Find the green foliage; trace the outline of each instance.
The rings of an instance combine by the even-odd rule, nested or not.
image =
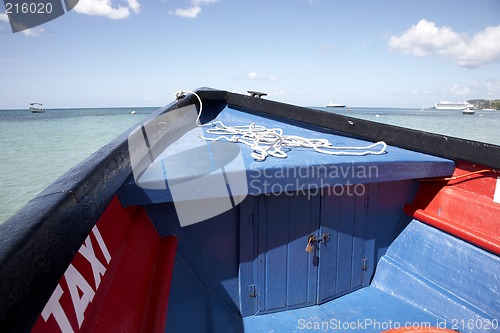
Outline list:
[[[500,99],[494,100],[476,99],[472,99],[474,100],[469,100],[466,102],[473,104],[476,108],[481,109],[493,109],[500,110]]]

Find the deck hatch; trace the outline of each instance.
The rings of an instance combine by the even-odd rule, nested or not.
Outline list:
[[[244,221],[241,227],[242,231],[240,235],[242,239],[240,251],[247,262],[242,264],[247,268],[241,272],[242,282],[249,285],[249,295],[241,295],[246,299],[242,301],[242,316],[274,312],[322,303],[367,285],[369,281],[365,276],[373,273],[368,269],[366,255],[367,251],[373,255],[374,242],[366,242],[374,236],[369,234],[371,229],[367,227],[367,223],[375,223],[368,218],[367,194],[359,197],[335,196],[330,194],[309,196],[297,193],[296,195],[284,196],[264,195],[250,198],[243,203],[241,212],[245,214],[250,210],[255,212],[252,225]],[[305,251],[306,245],[310,246],[310,251]]]

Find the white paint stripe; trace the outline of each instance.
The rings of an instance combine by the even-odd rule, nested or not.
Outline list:
[[[495,189],[493,200],[493,202],[498,203],[500,203],[500,177],[497,177],[497,179]]]

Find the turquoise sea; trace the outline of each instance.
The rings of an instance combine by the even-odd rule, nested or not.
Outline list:
[[[89,156],[99,148],[158,108],[104,108],[82,109],[60,109],[48,110],[44,113],[34,114],[27,110],[0,110],[0,223],[7,219],[58,177]],[[344,109],[318,108],[327,111],[375,121],[465,138],[500,145],[500,111],[485,111],[477,110],[474,115],[464,115],[457,111],[450,111],[386,108],[365,108],[353,107]]]

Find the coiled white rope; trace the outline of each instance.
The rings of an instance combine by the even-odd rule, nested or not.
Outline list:
[[[248,125],[232,126],[226,126],[220,121],[216,121],[205,124],[200,124],[200,118],[202,111],[202,102],[200,97],[195,92],[187,91],[183,92],[195,95],[200,103],[200,111],[196,120],[197,127],[214,126],[206,130],[207,134],[218,135],[217,137],[212,137],[198,136],[207,141],[215,141],[224,140],[230,142],[241,143],[246,145],[255,151],[250,155],[257,161],[263,161],[269,156],[280,158],[285,158],[289,155],[282,148],[290,149],[294,147],[307,148],[311,148],[320,153],[325,154],[339,156],[352,156],[379,155],[385,153],[387,145],[383,140],[366,146],[345,146],[341,147],[332,145],[330,141],[326,139],[311,139],[294,135],[284,135],[282,128],[267,128],[263,126],[252,123]],[[182,92],[176,94],[176,96],[182,96]]]

